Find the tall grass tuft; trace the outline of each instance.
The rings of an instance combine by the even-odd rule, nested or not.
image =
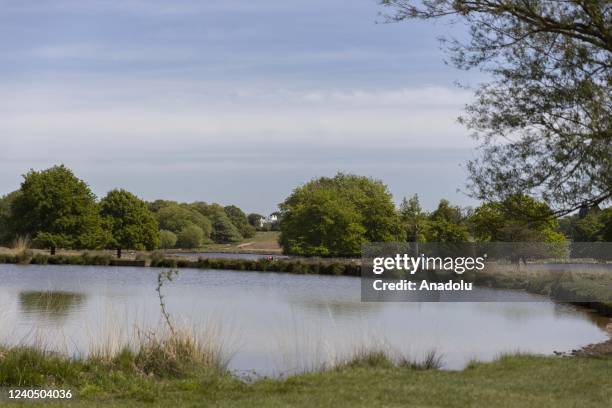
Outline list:
[[[17,253],[25,251],[29,249],[30,247],[30,241],[29,237],[25,236],[19,236],[14,239],[12,243],[12,247],[13,251]]]
[[[153,332],[139,332],[137,348],[133,353],[133,365],[140,372],[147,375],[154,375],[158,377],[180,377],[196,369],[211,369],[220,372],[226,370],[228,362],[220,342],[212,334],[202,335],[193,330],[180,328],[161,334]]]
[[[415,370],[433,370],[440,369],[443,365],[442,355],[434,350],[427,353],[423,359],[414,359],[388,348],[374,347],[376,348],[357,348],[349,358],[342,360],[337,363],[335,368],[354,368],[358,367],[367,368],[405,368]]]

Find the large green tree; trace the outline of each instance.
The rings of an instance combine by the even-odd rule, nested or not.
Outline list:
[[[252,238],[255,234],[255,228],[250,224],[246,215],[240,208],[234,205],[229,205],[223,208],[227,215],[239,231],[241,235],[245,238]]]
[[[293,192],[281,205],[281,233],[279,241],[285,253],[293,254],[335,256],[358,255],[362,244],[368,242],[385,242],[397,240],[401,237],[401,226],[390,194],[386,186],[381,182],[365,177],[340,173],[332,178],[322,177],[297,188]]]
[[[466,242],[470,241],[470,236],[468,227],[466,222],[466,218],[459,207],[451,205],[449,200],[441,199],[438,206],[428,217],[428,228],[426,232],[426,237],[427,241],[444,243],[455,242]]]
[[[109,245],[117,250],[117,257],[121,259],[122,249],[152,250],[158,247],[160,241],[158,224],[154,216],[148,208],[146,203],[130,192],[122,190],[111,190],[100,202],[100,211],[106,226],[110,232],[111,238]]]
[[[550,207],[544,203],[524,194],[519,194],[507,198],[502,202],[484,203],[475,210],[470,219],[476,239],[480,241],[505,242],[561,242],[565,241],[564,235],[558,231],[559,223],[552,215]]]
[[[213,230],[211,237],[215,243],[234,243],[242,241],[242,236],[238,230],[225,213],[224,212],[217,211],[212,213],[212,222]]]
[[[214,242],[219,243],[232,243],[242,241],[242,236],[239,231],[229,218],[224,207],[216,203],[208,204],[204,202],[197,202],[190,204],[190,207],[212,220],[212,230],[211,237]]]
[[[594,208],[587,212],[582,214],[573,214],[559,219],[560,228],[561,232],[574,242],[596,242],[601,241],[608,242],[612,242],[612,207],[604,209]]]
[[[481,143],[481,157],[469,163],[470,187],[474,196],[485,201],[500,202],[507,197],[522,193],[539,196],[552,205],[554,214],[561,215],[580,208],[591,208],[611,200],[612,194],[612,18],[612,8],[608,0],[382,0],[390,9],[389,21],[402,21],[412,19],[450,19],[468,27],[467,40],[445,39],[453,64],[462,69],[478,68],[484,71],[488,80],[477,89],[475,99],[461,119]]]
[[[212,232],[212,225],[210,219],[199,212],[190,206],[186,204],[168,203],[168,204],[160,208],[155,214],[161,229],[171,231],[177,235],[187,227],[194,225],[200,228],[204,234],[204,239],[208,239]]]
[[[72,171],[63,165],[59,165],[42,171],[36,171],[32,170],[25,175],[18,194],[13,199],[11,205],[12,227],[15,235],[32,237],[38,246],[50,248],[53,254],[56,248],[98,248],[104,246],[108,237],[104,232],[95,197],[85,182],[77,178]]]

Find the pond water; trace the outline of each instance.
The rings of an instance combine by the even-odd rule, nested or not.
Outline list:
[[[381,347],[419,359],[433,350],[441,354],[445,369],[461,369],[472,359],[488,361],[505,352],[525,352],[551,354],[555,351],[566,351],[606,339],[603,319],[582,309],[533,296],[534,302],[482,303],[361,303],[359,278],[246,272],[182,269],[177,277],[162,288],[166,305],[172,319],[195,329],[214,328],[227,351],[233,352],[229,367],[238,373],[254,370],[261,375],[277,375],[307,370],[346,356],[360,347]],[[159,269],[154,268],[11,265],[0,265],[0,343],[18,344],[41,343],[50,348],[73,354],[85,354],[94,347],[110,346],[128,339],[136,326],[142,329],[161,326],[162,320],[156,289]],[[493,298],[498,291],[491,289],[481,289],[490,291]],[[517,293],[523,300],[528,295]]]

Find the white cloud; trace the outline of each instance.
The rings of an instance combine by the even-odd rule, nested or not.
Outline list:
[[[185,83],[144,83],[138,84],[118,84],[86,88],[79,86],[72,89],[0,89],[0,133],[16,154],[37,149],[44,151],[80,146],[112,152],[118,146],[134,148],[145,146],[161,149],[179,144],[187,148],[198,148],[213,143],[290,143],[318,146],[387,147],[472,147],[466,131],[455,122],[468,95],[465,91],[436,87],[411,88],[392,90],[332,89],[232,88],[229,84]]]

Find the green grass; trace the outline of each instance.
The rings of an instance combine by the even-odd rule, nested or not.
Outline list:
[[[203,245],[202,251],[213,252],[249,253],[280,254],[283,252],[282,251],[278,243],[278,238],[280,234],[278,231],[258,231],[252,238],[246,238],[240,242],[229,244],[222,244],[210,243]]]
[[[454,407],[612,407],[612,357],[542,357],[523,355],[505,356],[492,363],[472,363],[463,371],[416,370],[409,365],[394,363],[380,353],[362,354],[355,360],[321,372],[300,375],[284,379],[264,379],[248,384],[234,377],[218,367],[201,365],[185,366],[179,371],[145,372],[138,368],[137,358],[130,352],[120,353],[112,360],[95,359],[84,361],[75,361],[30,349],[5,349],[0,352],[0,387],[54,387],[73,390],[78,396],[67,405],[74,407],[107,406],[179,407],[190,406],[350,407],[365,406]],[[45,406],[61,405],[62,403],[51,404],[47,401]],[[8,403],[3,406],[18,406]]]

